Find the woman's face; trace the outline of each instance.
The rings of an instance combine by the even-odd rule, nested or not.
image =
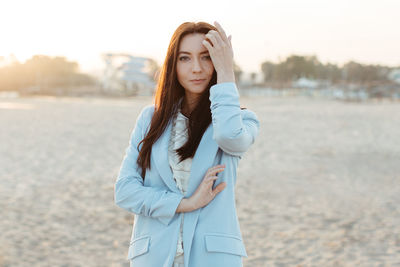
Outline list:
[[[207,48],[201,42],[206,39],[205,34],[199,33],[195,33],[193,34],[188,34],[181,40],[178,52],[177,65],[176,70],[179,83],[184,87],[185,93],[191,97],[198,97],[207,87],[212,77],[214,67]]]

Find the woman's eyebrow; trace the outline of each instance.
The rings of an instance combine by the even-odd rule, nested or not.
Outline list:
[[[192,54],[189,52],[185,51],[181,51],[177,54]],[[200,52],[200,54],[205,54],[210,52],[207,50]]]

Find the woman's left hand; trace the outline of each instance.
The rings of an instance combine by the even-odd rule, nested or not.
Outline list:
[[[219,31],[211,30],[205,35],[208,40],[203,40],[203,44],[208,50],[213,63],[215,69],[217,73],[217,83],[230,82],[235,82],[234,72],[233,67],[233,51],[231,41],[231,36],[227,37],[224,31],[221,26],[218,22],[214,22],[214,24]]]

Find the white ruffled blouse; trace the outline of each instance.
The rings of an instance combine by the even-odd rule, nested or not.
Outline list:
[[[175,151],[185,144],[188,137],[187,132],[187,128],[189,119],[182,114],[180,108],[177,114],[174,118],[172,128],[171,137],[169,141],[169,163],[172,170],[174,179],[176,183],[177,187],[182,193],[185,197],[189,181],[190,171],[192,162],[192,158],[188,158],[181,162],[179,162],[179,156]],[[177,245],[177,249],[176,256],[179,256],[183,254],[183,243],[182,234],[184,214],[183,213],[180,228],[180,232]]]

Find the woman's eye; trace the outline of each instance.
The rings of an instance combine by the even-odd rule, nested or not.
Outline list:
[[[181,61],[186,61],[190,59],[190,58],[186,56],[183,56],[178,59]],[[204,56],[203,59],[210,60],[211,60],[211,57],[209,56]]]

